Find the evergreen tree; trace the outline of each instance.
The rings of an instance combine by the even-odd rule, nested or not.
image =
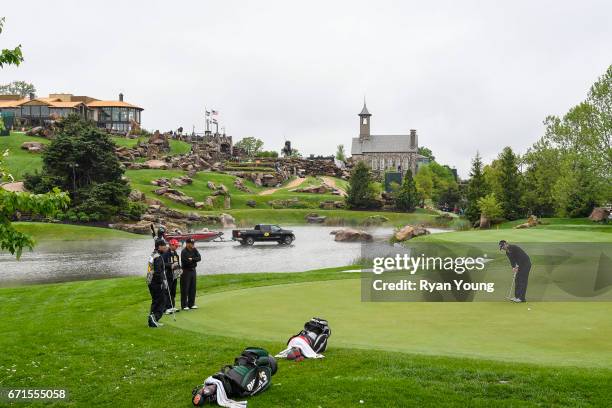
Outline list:
[[[409,168],[405,174],[404,179],[396,197],[396,205],[397,209],[408,212],[412,212],[416,207],[418,203],[416,184],[412,176],[412,172]]]
[[[25,184],[27,189],[36,193],[46,193],[56,187],[70,192],[74,211],[83,212],[89,215],[94,214],[103,219],[108,219],[124,211],[130,211],[128,199],[130,187],[123,177],[124,170],[115,153],[116,146],[108,134],[104,131],[96,127],[94,123],[83,119],[76,115],[70,115],[58,123],[59,130],[52,142],[47,146],[43,153],[43,170],[41,174],[26,175]]]
[[[362,161],[358,161],[352,171],[347,191],[346,204],[349,209],[362,209],[375,208],[380,205],[376,199],[376,189],[374,188],[370,170],[366,164]]]
[[[489,191],[483,172],[483,164],[479,152],[477,152],[475,157],[472,162],[472,168],[470,172],[470,177],[467,189],[467,206],[465,214],[468,219],[473,222],[479,219],[480,215],[478,200],[486,195]]]
[[[497,198],[501,205],[503,211],[503,215],[506,219],[513,220],[519,218],[522,214],[520,204],[522,200],[521,187],[521,176],[518,169],[518,161],[516,156],[510,147],[505,147],[499,157],[499,163],[500,171],[498,177],[499,184],[502,190]]]

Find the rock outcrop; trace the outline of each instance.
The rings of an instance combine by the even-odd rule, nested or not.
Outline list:
[[[527,220],[527,222],[517,225],[513,228],[518,229],[531,228],[536,226],[541,223],[535,215],[530,215]]]
[[[597,207],[592,210],[592,211],[589,217],[589,219],[595,222],[600,222],[605,221],[610,219],[610,215],[611,213],[609,209],[601,207]]]
[[[399,241],[403,241],[411,239],[418,236],[430,234],[430,232],[422,226],[415,226],[407,225],[397,231],[394,236],[395,240]]]
[[[365,242],[372,241],[373,238],[372,235],[365,231],[349,228],[344,228],[346,229],[337,230],[330,232],[335,236],[334,240],[338,242],[359,242],[357,241]]]
[[[28,141],[23,143],[22,142],[21,149],[27,150],[28,152],[35,153],[41,153],[45,146],[43,143],[39,142],[32,141]]]
[[[326,216],[322,216],[317,213],[309,213],[305,218],[306,222],[310,224],[314,224],[323,223],[325,222],[327,218]]]

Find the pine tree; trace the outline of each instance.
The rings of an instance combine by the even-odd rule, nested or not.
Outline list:
[[[406,173],[402,184],[397,194],[396,201],[396,205],[397,209],[402,211],[411,212],[415,209],[418,203],[416,184],[412,176],[412,172],[409,168]]]
[[[497,197],[503,210],[503,215],[506,219],[513,220],[521,217],[521,204],[522,200],[521,187],[521,176],[518,169],[517,160],[516,156],[510,147],[505,147],[499,157],[500,165],[499,183],[501,188],[500,197]]]
[[[470,178],[467,190],[467,207],[465,213],[466,217],[472,222],[473,222],[479,219],[480,215],[478,200],[483,197],[489,192],[489,188],[484,177],[483,170],[483,165],[481,157],[478,152],[472,162],[472,168],[470,174]]]
[[[372,178],[368,167],[364,162],[359,161],[352,170],[347,193],[346,202],[348,209],[365,209],[377,207],[376,195],[376,191],[373,187],[372,182]]]

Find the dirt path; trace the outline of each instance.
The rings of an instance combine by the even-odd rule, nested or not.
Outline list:
[[[326,176],[322,176],[323,181],[329,186],[340,191],[342,196],[346,196],[347,195],[346,191],[342,188],[341,188],[336,184],[336,180],[330,177]]]
[[[305,178],[299,178],[299,177],[294,179],[286,185],[282,187],[281,188],[295,188],[302,184],[305,180]],[[273,189],[269,189],[261,191],[258,195],[269,195],[274,193],[280,189],[280,188],[271,188]]]

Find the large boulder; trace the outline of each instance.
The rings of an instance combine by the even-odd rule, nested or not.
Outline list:
[[[219,218],[221,223],[224,228],[235,228],[235,221],[234,217],[229,214],[223,213],[222,213]]]
[[[315,213],[309,213],[305,218],[307,222],[307,223],[311,224],[324,223],[327,217],[325,216],[320,216],[319,214]]]
[[[521,229],[534,227],[541,223],[535,215],[530,215],[527,220],[527,222],[518,225],[513,228],[517,229]]]
[[[589,219],[595,222],[600,222],[605,221],[609,219],[611,213],[609,209],[601,207],[597,207],[592,210],[592,211],[589,217]]]
[[[479,224],[479,228],[482,229],[489,229],[491,226],[491,220],[487,217],[483,215],[481,215]]]
[[[333,231],[335,236],[334,240],[338,242],[356,242],[360,241],[365,242],[372,241],[373,238],[371,234],[367,233],[366,231],[349,228]]]
[[[147,235],[151,234],[150,226],[151,222],[146,220],[142,220],[136,223],[118,223],[109,225],[110,228],[132,233],[136,234]]]
[[[214,207],[214,200],[212,196],[209,196],[205,199],[204,204],[205,206],[210,208]]]
[[[365,231],[351,228],[345,228],[340,230],[334,231],[334,241],[341,242],[352,242],[363,241],[365,242],[370,241],[373,239],[372,235]]]
[[[326,194],[330,192],[330,188],[328,186],[324,185],[319,185],[317,186],[312,186],[294,189],[293,191],[301,193],[324,194]]]
[[[168,169],[168,163],[162,160],[158,160],[152,159],[154,160],[149,160],[144,163],[145,166],[150,169],[164,169],[162,170]]]
[[[179,195],[171,193],[165,193],[164,196],[174,201],[191,207],[195,207],[195,199],[191,197],[184,195]]]
[[[39,142],[32,141],[28,141],[23,143],[22,142],[21,149],[27,150],[28,152],[37,153],[41,153],[44,148],[44,144]]]
[[[142,192],[138,190],[131,190],[131,191],[128,197],[131,201],[137,202],[144,201],[146,198],[145,194]]]
[[[403,241],[411,239],[418,236],[430,234],[428,230],[421,226],[415,226],[407,225],[397,231],[394,236],[397,241]]]

